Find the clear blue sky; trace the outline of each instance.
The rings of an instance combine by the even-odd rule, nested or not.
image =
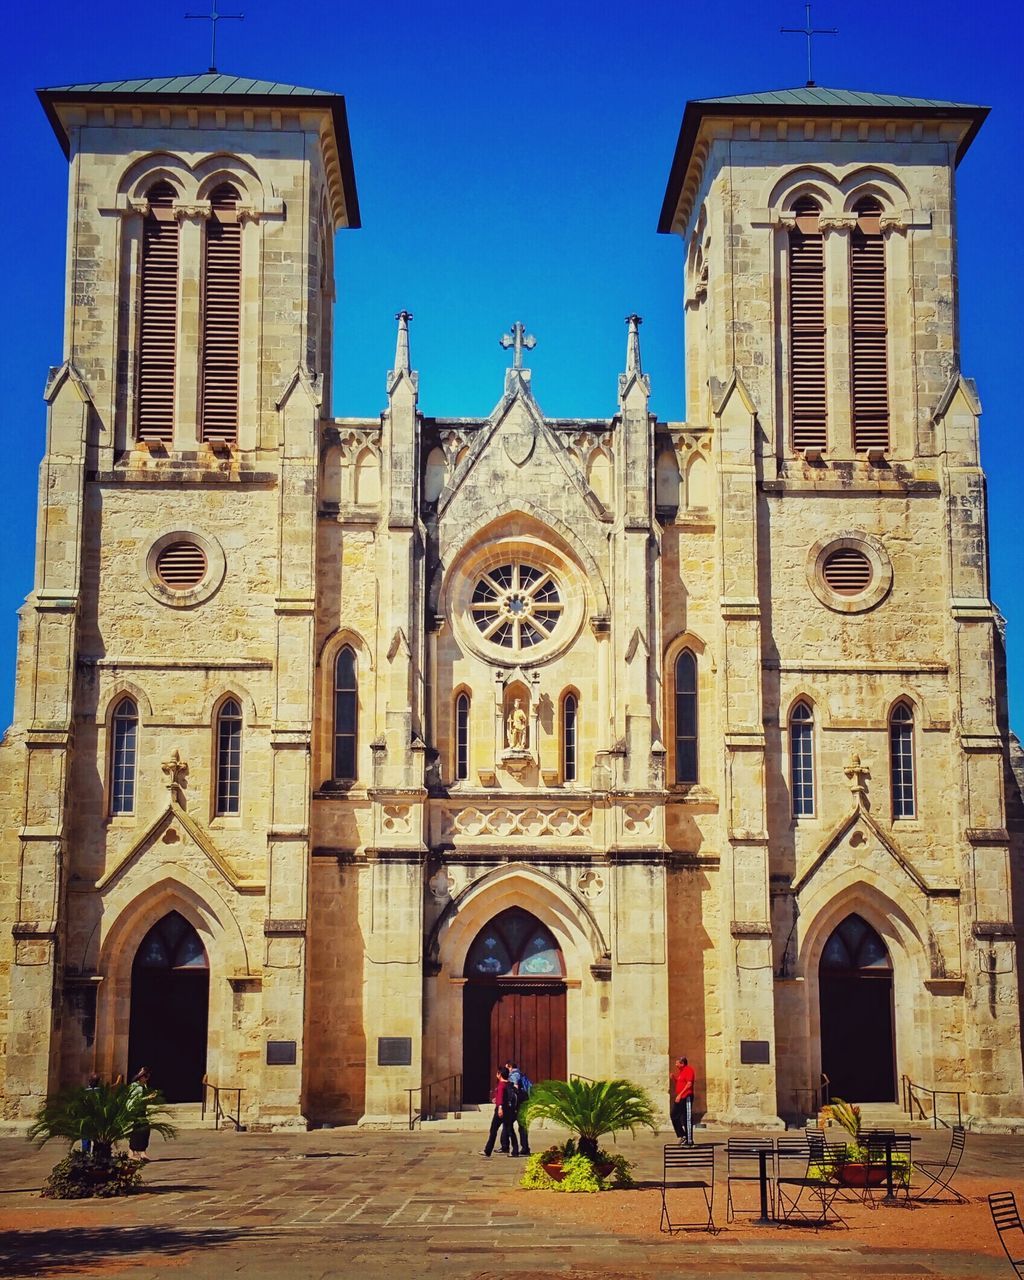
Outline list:
[[[426,414],[483,416],[498,400],[505,358],[496,338],[518,318],[539,338],[531,361],[537,398],[548,415],[598,416],[611,414],[624,351],[624,315],[638,311],[655,412],[665,419],[683,418],[681,243],[654,232],[684,103],[691,98],[798,85],[805,79],[804,42],[777,30],[804,22],[800,0],[601,3],[523,0],[500,4],[397,0],[381,5],[302,0],[220,0],[222,12],[245,11],[244,22],[222,22],[218,63],[223,71],[339,91],[347,97],[364,228],[338,236],[335,414],[375,415],[384,403],[384,373],[393,354],[394,312],[414,311],[412,348]],[[1020,381],[1024,239],[1015,215],[1023,200],[1019,8],[994,1],[915,0],[865,7],[818,0],[814,25],[840,27],[841,35],[819,39],[815,75],[820,84],[989,104],[994,110],[958,172],[963,372],[977,378],[984,408],[983,459],[989,478],[993,597],[1008,619],[1012,721],[1024,726],[1024,576],[1021,572],[1020,413],[1010,391]],[[43,448],[43,387],[48,366],[60,363],[65,259],[66,163],[32,91],[43,85],[206,70],[209,24],[184,21],[183,12],[208,9],[208,0],[162,0],[151,6],[120,0],[37,0],[8,10],[3,45],[2,171],[9,179],[0,214],[0,251],[6,302],[2,351],[6,492],[0,513],[0,722],[10,721],[16,611],[31,587],[38,462]]]

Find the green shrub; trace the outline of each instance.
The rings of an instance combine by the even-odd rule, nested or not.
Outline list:
[[[577,1192],[593,1193],[618,1188],[628,1188],[635,1185],[630,1172],[632,1166],[622,1154],[611,1155],[602,1149],[598,1150],[596,1163],[587,1156],[577,1152],[575,1140],[569,1139],[565,1144],[552,1146],[528,1159],[520,1185],[524,1190],[543,1189],[570,1193]],[[561,1181],[550,1178],[543,1165],[559,1162],[565,1175]],[[614,1168],[603,1178],[598,1172],[598,1165],[611,1164]]]
[[[141,1164],[122,1154],[115,1155],[107,1159],[96,1158],[80,1151],[73,1151],[53,1168],[44,1183],[41,1194],[44,1198],[67,1199],[79,1199],[97,1197],[111,1197],[132,1194],[141,1186],[142,1172]]]

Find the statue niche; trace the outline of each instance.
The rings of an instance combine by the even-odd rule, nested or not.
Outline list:
[[[501,759],[503,766],[517,774],[533,762],[533,754],[531,750],[531,707],[529,691],[521,682],[514,682],[506,689],[503,702],[504,749]]]

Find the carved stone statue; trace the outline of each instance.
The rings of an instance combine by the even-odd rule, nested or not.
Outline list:
[[[507,718],[506,727],[508,749],[514,751],[525,751],[527,746],[528,716],[522,705],[522,700],[516,696],[513,703],[513,707]]]

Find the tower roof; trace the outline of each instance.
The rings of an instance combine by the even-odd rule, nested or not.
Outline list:
[[[703,121],[710,117],[736,117],[894,119],[932,119],[961,121],[965,127],[957,146],[955,159],[958,164],[988,114],[988,106],[810,85],[798,87],[687,101],[664,199],[658,230],[665,233],[672,230],[697,137]]]
[[[70,152],[70,139],[61,114],[61,107],[76,104],[124,104],[195,105],[214,101],[227,106],[307,107],[331,113],[349,227],[360,227],[358,199],[344,97],[330,91],[215,72],[204,72],[199,74],[70,84],[36,90],[37,94],[66,157]]]

